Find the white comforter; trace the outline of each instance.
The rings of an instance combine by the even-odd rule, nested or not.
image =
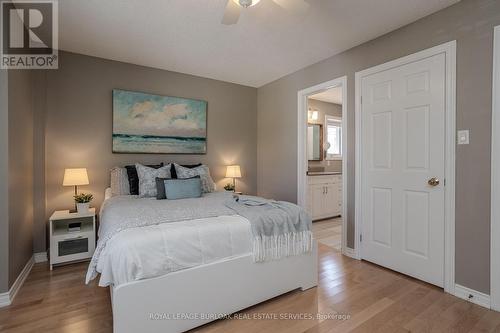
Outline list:
[[[245,218],[238,215],[212,217],[140,227],[123,230],[110,239],[100,256],[97,266],[97,271],[101,274],[99,282],[100,286],[112,285],[117,286],[129,282],[163,275],[175,271],[252,253],[252,235],[249,221]]]

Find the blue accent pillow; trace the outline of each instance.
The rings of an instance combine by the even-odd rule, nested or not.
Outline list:
[[[189,178],[185,179],[168,179],[164,180],[166,198],[171,200],[189,198],[196,198],[201,197],[202,193],[202,186],[201,179],[198,175],[198,177]]]

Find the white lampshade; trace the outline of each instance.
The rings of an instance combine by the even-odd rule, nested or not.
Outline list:
[[[238,165],[229,165],[231,166],[227,166],[226,174],[226,178],[241,178],[241,173],[240,166]]]
[[[65,169],[64,177],[63,182],[63,186],[71,186],[88,185],[89,181],[88,177],[87,170],[86,168],[73,168],[71,169]]]

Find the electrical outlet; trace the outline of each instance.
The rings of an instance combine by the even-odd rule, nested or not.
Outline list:
[[[468,145],[469,143],[469,130],[459,130],[457,133],[457,144],[460,145]]]

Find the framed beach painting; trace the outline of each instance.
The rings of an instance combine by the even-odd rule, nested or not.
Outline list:
[[[113,153],[151,153],[174,154],[205,154],[207,137],[207,101],[165,96],[114,89],[113,94]]]

